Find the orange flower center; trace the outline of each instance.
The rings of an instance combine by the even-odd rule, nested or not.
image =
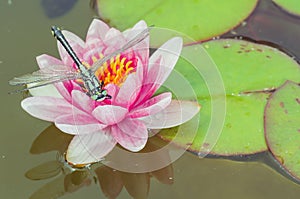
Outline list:
[[[95,73],[96,77],[102,82],[103,80],[105,86],[108,84],[112,83],[120,87],[130,73],[135,72],[137,63],[137,59],[133,57],[134,58],[128,58],[120,54],[105,63],[100,67],[99,67]],[[99,59],[95,56],[92,57],[92,62],[95,63],[96,61],[104,57],[103,54],[99,54]],[[89,68],[91,67],[89,63],[85,62],[82,63],[88,68]]]

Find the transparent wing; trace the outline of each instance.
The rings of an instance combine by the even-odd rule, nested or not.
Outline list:
[[[10,92],[11,93],[16,93],[43,86],[68,80],[76,79],[80,79],[81,78],[81,74],[76,71],[76,70],[64,65],[53,65],[48,67],[47,67],[34,72],[31,74],[27,74],[17,77],[16,77],[9,81],[10,86],[11,85],[21,85],[26,86],[25,88],[18,90]]]
[[[110,54],[95,62],[90,69],[90,71],[95,72],[96,72],[99,67],[101,66],[107,61],[130,48],[142,41],[148,36],[149,36],[149,31],[152,27],[151,26],[147,28],[134,37],[133,39],[127,42],[124,46]]]
[[[35,88],[45,86],[47,85],[56,83],[65,81],[70,80],[75,78],[71,77],[73,78],[69,78],[65,77],[64,79],[61,78],[57,79],[53,79],[49,80],[36,83],[33,83],[33,85],[30,85],[22,89],[17,90],[9,92],[9,94],[17,93],[29,90]]]
[[[31,74],[27,74],[17,77],[16,77],[9,81],[10,86],[11,85],[24,85],[34,83],[39,83],[43,85],[46,85],[52,83],[57,82],[60,80],[62,81],[67,80],[80,78],[80,73],[78,73],[75,69],[71,69],[70,67],[62,65],[53,65],[48,67],[47,67],[34,72]]]

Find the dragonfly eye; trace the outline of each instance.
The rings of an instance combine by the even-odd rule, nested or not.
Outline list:
[[[102,95],[106,96],[107,95],[107,91],[106,90],[102,90],[101,92],[101,96]]]
[[[102,90],[102,92],[101,92],[104,97],[105,95],[105,99],[111,99],[113,97],[109,95],[106,90]]]

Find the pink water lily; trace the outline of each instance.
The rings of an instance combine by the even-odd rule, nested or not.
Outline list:
[[[98,161],[110,152],[117,143],[128,150],[135,152],[141,150],[146,144],[148,137],[148,129],[158,129],[167,128],[179,125],[191,119],[199,110],[199,106],[195,102],[172,100],[172,94],[168,92],[153,96],[156,91],[165,81],[173,69],[182,49],[182,39],[177,37],[171,39],[164,44],[149,57],[149,39],[148,37],[127,51],[122,53],[99,68],[95,73],[104,83],[104,87],[112,98],[99,102],[92,100],[82,89],[80,80],[71,80],[55,84],[55,89],[53,94],[43,88],[32,89],[33,97],[26,98],[22,102],[23,109],[33,116],[47,121],[54,122],[59,129],[66,133],[75,135],[69,146],[66,155],[67,160],[73,164],[85,164]],[[94,19],[89,28],[85,42],[71,32],[63,31],[66,38],[82,62],[88,67],[96,61],[118,49],[147,27],[145,21],[140,21],[131,29],[121,32],[113,28],[109,28],[104,22]],[[36,58],[40,68],[49,67],[53,65],[66,65],[70,67],[75,67],[73,61],[60,44],[58,46],[61,60],[44,54]]]

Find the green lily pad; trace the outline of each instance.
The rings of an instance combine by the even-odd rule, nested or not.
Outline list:
[[[116,0],[97,0],[97,9],[101,18],[108,22],[111,26],[115,26],[119,29],[125,29],[133,25],[140,20],[145,20],[147,24],[172,29],[184,33],[197,40],[205,40],[222,34],[232,29],[241,23],[246,18],[250,15],[256,6],[258,0],[246,0],[242,1],[238,0],[221,1],[211,0],[195,0],[191,1],[173,0],[153,0],[149,1],[133,0],[122,1]]]
[[[268,101],[265,111],[265,134],[267,142],[271,152],[284,168],[293,176],[300,179],[300,152],[299,148],[300,138],[300,86],[296,83],[288,81],[274,93],[273,93]]]
[[[299,0],[273,0],[273,2],[283,9],[292,14],[296,15],[300,15],[300,7]]]
[[[300,68],[296,61],[277,49],[267,46],[246,41],[229,39],[223,39],[206,42],[201,45],[197,44],[184,47],[182,54],[187,54],[184,52],[190,50],[186,48],[204,47],[215,63],[223,79],[224,85],[226,92],[226,115],[224,125],[219,138],[216,144],[210,152],[211,154],[224,155],[251,154],[262,151],[267,150],[267,146],[265,142],[264,135],[263,116],[266,103],[272,89],[277,88],[287,80],[300,81]],[[210,72],[205,76],[206,80],[200,75],[197,76],[197,70],[187,61],[181,58],[175,68],[178,71],[188,79],[196,92],[199,104],[201,104],[200,117],[200,126],[192,144],[188,143],[189,137],[189,130],[185,131],[183,136],[177,144],[183,146],[190,145],[190,150],[194,152],[199,152],[216,143],[210,143],[205,141],[205,137],[212,121],[211,117],[213,113],[211,107],[212,98],[219,98],[218,93],[210,95],[209,90],[206,84],[208,79],[213,79],[213,73],[209,78]],[[176,134],[176,130],[168,129],[161,131],[159,135],[162,139],[172,140]],[[203,59],[202,67],[198,69],[201,74],[205,73],[205,67],[210,64]],[[189,56],[199,56],[198,54],[193,55],[191,50]],[[202,62],[200,57],[199,62]]]

